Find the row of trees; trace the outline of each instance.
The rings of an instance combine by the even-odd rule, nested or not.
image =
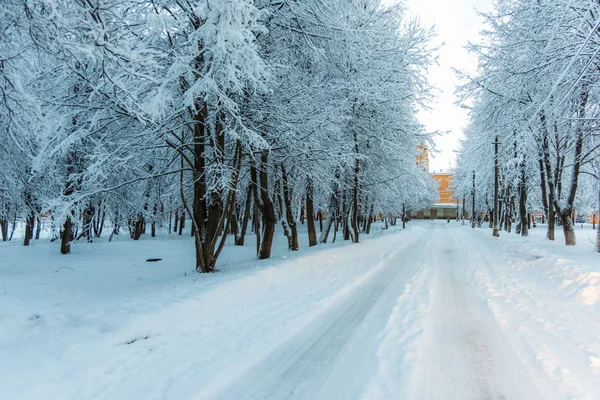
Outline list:
[[[492,12],[484,15],[489,28],[484,33],[485,42],[469,48],[479,56],[479,66],[477,75],[462,74],[466,82],[458,91],[464,106],[471,108],[471,122],[460,152],[454,185],[460,197],[472,197],[473,186],[477,187],[475,199],[477,210],[488,213],[495,224],[509,230],[513,219],[517,219],[517,231],[526,237],[529,212],[542,209],[548,225],[547,238],[555,239],[555,219],[562,225],[566,245],[574,245],[576,241],[572,218],[573,211],[597,210],[600,178],[598,161],[600,141],[598,130],[600,83],[600,3],[595,0],[566,1],[556,0],[500,0]],[[598,247],[600,252],[600,229]]]
[[[126,227],[135,241],[148,229],[154,236],[157,225],[169,223],[169,231],[190,223],[195,245],[197,271],[213,272],[228,235],[241,246],[250,223],[256,233],[258,259],[269,259],[276,225],[280,222],[291,250],[298,250],[297,220],[307,214],[310,246],[327,241],[332,228],[357,243],[378,213],[393,218],[407,209],[418,209],[437,197],[432,179],[414,163],[417,145],[430,142],[416,118],[416,110],[428,101],[431,91],[425,74],[431,62],[430,31],[404,17],[401,6],[385,7],[377,0],[41,0],[6,0],[0,8],[0,217],[3,241],[18,221],[26,221],[25,245],[34,235],[34,226],[41,216],[49,217],[63,253],[69,253],[72,241],[100,236],[106,221],[115,235]],[[324,218],[324,229],[318,241],[314,226],[314,214]]]

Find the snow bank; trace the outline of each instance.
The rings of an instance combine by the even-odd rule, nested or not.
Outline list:
[[[545,240],[546,226],[542,225],[530,230],[530,236],[523,238],[514,233],[501,232],[501,238],[494,243],[500,246],[505,255],[511,256],[510,266],[521,273],[545,282],[567,301],[575,301],[581,305],[593,307],[600,313],[600,255],[595,251],[594,242],[596,233],[590,225],[586,224],[576,228],[579,244],[575,246],[564,246],[560,226],[556,231],[556,241]],[[491,231],[486,229],[475,230],[484,236],[489,233],[491,237]],[[487,242],[494,242],[493,237]]]
[[[561,232],[557,230],[557,240],[553,242],[545,239],[545,227],[539,226],[527,237],[523,238],[515,234],[501,233],[501,238],[493,238],[489,229],[479,229],[465,232],[475,245],[485,250],[480,255],[482,268],[471,265],[473,279],[482,291],[482,296],[496,317],[501,329],[525,367],[533,384],[544,399],[594,399],[600,397],[600,362],[600,303],[598,298],[600,270],[598,262],[600,255],[594,251],[593,240],[595,233],[592,229],[576,229],[580,245],[565,247],[562,241]]]

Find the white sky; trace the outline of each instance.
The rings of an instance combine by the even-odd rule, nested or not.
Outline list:
[[[439,153],[430,155],[430,171],[448,169],[454,165],[456,156],[454,151],[458,149],[462,133],[468,122],[467,110],[461,108],[454,104],[456,100],[454,93],[455,87],[460,83],[452,68],[474,72],[477,64],[476,57],[463,48],[468,42],[480,42],[480,32],[483,28],[483,22],[481,17],[477,15],[476,10],[486,12],[491,9],[492,0],[404,0],[404,4],[409,8],[409,15],[418,16],[425,25],[429,26],[434,25],[437,36],[435,44],[443,44],[438,53],[438,65],[431,68],[430,75],[431,83],[438,89],[437,98],[432,105],[432,110],[420,113],[419,117],[428,131],[435,131],[446,132],[436,138],[436,147]],[[384,0],[388,3],[394,3],[398,0]]]

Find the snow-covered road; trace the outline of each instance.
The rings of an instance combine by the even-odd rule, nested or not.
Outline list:
[[[249,398],[254,399],[314,399],[353,398],[360,393],[377,362],[378,334],[383,332],[396,300],[421,266],[422,255],[410,251],[406,245],[402,251],[392,247],[370,256],[382,259],[375,271],[338,299],[326,310],[269,356],[253,365],[250,371],[216,397],[235,399]],[[426,243],[418,243],[426,237],[422,236],[410,240],[415,249],[425,248]],[[370,265],[364,265],[366,271]]]
[[[456,224],[430,223],[411,238],[408,244],[401,241],[378,255],[384,259],[377,272],[364,281],[270,355],[256,362],[244,376],[217,394],[216,398],[241,399],[454,399],[458,400],[531,399],[600,399],[600,376],[595,357],[588,355],[585,344],[597,344],[600,325],[597,315],[581,305],[565,303],[539,283],[540,292],[526,291],[527,286],[535,287],[535,282],[520,282],[512,276],[511,262],[535,260],[536,256],[515,249],[505,253],[492,247],[494,239],[489,240]],[[565,318],[569,318],[569,324],[554,326]],[[573,335],[579,335],[579,342],[572,342]],[[590,343],[590,332],[597,334]]]
[[[489,264],[480,261],[477,255],[490,250],[475,237],[465,237],[468,233],[452,224],[447,226],[435,225],[430,260],[425,267],[434,270],[432,305],[426,317],[423,338],[420,342],[417,363],[408,398],[417,399],[531,399],[540,398],[532,388],[524,369],[510,348],[492,312],[487,305],[487,298],[483,296],[472,276],[473,271],[490,268]]]
[[[0,385],[11,399],[352,399],[454,399],[459,400],[506,399],[600,399],[600,305],[595,294],[600,284],[598,272],[580,262],[527,247],[533,238],[520,242],[514,235],[492,238],[488,231],[438,221],[413,225],[408,230],[367,240],[361,244],[322,249],[238,273],[195,278],[143,275],[148,273],[165,274],[163,270],[139,270],[147,281],[142,285],[132,270],[118,271],[73,266],[73,279],[55,272],[41,277],[27,299],[20,298],[28,274],[4,274],[5,303],[0,305]],[[91,274],[96,282],[85,291],[81,288],[83,273]],[[118,273],[129,275],[129,286],[103,286],[103,279],[115,285],[123,283]],[[102,290],[131,293],[126,303]]]
[[[350,399],[354,398],[377,399],[407,398],[418,399],[530,399],[539,398],[522,366],[500,330],[496,319],[470,278],[472,271],[490,267],[472,257],[483,250],[460,235],[466,231],[453,225],[431,223],[411,238],[409,245],[393,246],[380,255],[384,260],[377,272],[364,281],[270,355],[259,361],[239,380],[215,395],[218,399]],[[415,330],[414,323],[421,325],[408,348],[405,329]]]

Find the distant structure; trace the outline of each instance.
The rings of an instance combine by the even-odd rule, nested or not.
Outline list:
[[[427,148],[423,145],[418,145],[417,148],[416,164],[421,167],[427,172],[429,172],[429,160]]]
[[[453,196],[454,194],[450,187],[450,183],[452,176],[449,172],[434,172],[432,175],[433,179],[439,184],[437,189],[439,198],[439,200],[433,204],[440,205],[451,205],[456,206],[455,200]]]
[[[453,176],[448,172],[441,171],[432,173],[432,177],[438,185],[437,189],[438,195],[438,200],[428,207],[422,210],[411,212],[411,217],[417,219],[444,219],[448,218],[453,219],[457,219],[457,208],[458,204],[450,187],[450,182]],[[427,148],[420,144],[417,148],[418,149],[416,160],[417,165],[421,166],[425,171],[429,172],[429,158]]]

